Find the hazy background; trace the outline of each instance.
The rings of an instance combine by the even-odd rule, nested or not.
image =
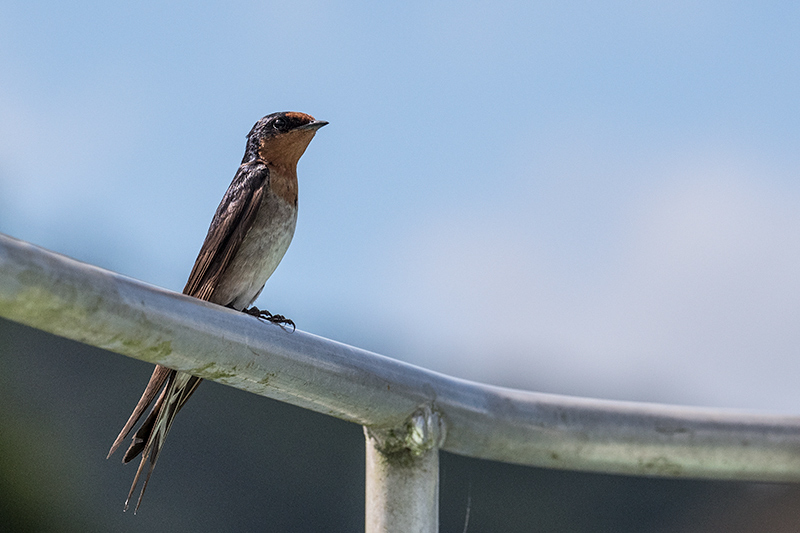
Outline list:
[[[0,6],[0,232],[166,288],[181,290],[214,212],[241,159],[246,133],[259,117],[277,110],[299,110],[331,122],[315,138],[300,164],[300,214],[294,242],[256,305],[292,317],[299,328],[460,377],[534,390],[610,398],[800,413],[800,238],[800,5],[794,2],[447,2],[135,3],[10,2]],[[123,359],[96,372],[114,410],[100,439],[112,440],[147,379],[147,366]],[[20,347],[24,329],[5,325],[6,342]],[[7,365],[29,375],[32,361],[6,356]],[[189,486],[201,484],[189,471],[177,478]],[[290,435],[291,450],[303,451],[302,439]],[[211,405],[205,418],[226,417]]]

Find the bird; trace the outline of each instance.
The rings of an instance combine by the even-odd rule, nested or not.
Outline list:
[[[244,312],[281,326],[294,326],[294,322],[281,315],[251,307],[288,249],[296,227],[298,187],[297,163],[318,130],[328,123],[301,112],[276,112],[259,119],[248,134],[243,159],[218,207],[183,291],[187,295]],[[143,472],[148,469],[133,513],[138,511],[146,488],[168,433],[176,415],[201,382],[201,378],[157,365],[137,405],[111,447],[107,459],[112,456],[154,400],[153,408],[133,436],[132,441],[123,458],[125,464],[141,454],[141,461],[124,505],[126,511]]]

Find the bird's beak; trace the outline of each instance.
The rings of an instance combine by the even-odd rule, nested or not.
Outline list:
[[[328,122],[315,120],[315,121],[309,123],[295,128],[297,130],[310,130],[315,131],[324,126],[328,124]]]

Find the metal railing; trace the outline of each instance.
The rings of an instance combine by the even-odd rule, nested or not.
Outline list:
[[[759,481],[800,481],[800,417],[768,415],[725,410],[590,399],[507,389],[461,380],[300,331],[291,332],[237,312],[137,281],[66,257],[0,234],[0,316],[5,318],[87,344],[182,371],[363,425],[366,438],[366,532],[438,531],[438,453],[440,449],[467,456],[542,467],[635,475]]]

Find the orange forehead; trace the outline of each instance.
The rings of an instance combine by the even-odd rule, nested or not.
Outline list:
[[[286,112],[285,115],[288,118],[297,120],[305,122],[311,122],[315,121],[314,117],[310,115],[304,113],[298,112]]]

